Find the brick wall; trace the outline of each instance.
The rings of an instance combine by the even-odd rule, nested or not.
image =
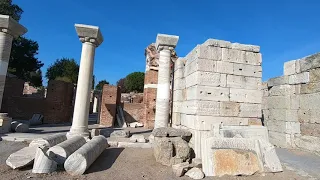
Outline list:
[[[284,76],[269,79],[263,86],[263,108],[264,124],[268,127],[270,139],[270,142],[280,147],[293,148],[299,148],[311,151],[320,154],[320,83],[320,53],[297,60],[289,61],[284,64]]]
[[[145,107],[146,106],[142,103],[124,103],[123,107],[125,119],[127,123],[136,122],[142,122],[143,124],[145,114],[143,110]]]
[[[109,127],[113,127],[116,119],[116,109],[117,105],[120,105],[121,96],[121,92],[120,87],[119,87],[108,85],[107,84],[103,86],[101,102],[100,114],[99,119],[100,117],[100,125],[106,126]]]

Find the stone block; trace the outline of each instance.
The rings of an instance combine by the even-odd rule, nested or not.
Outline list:
[[[197,168],[195,167],[191,169],[186,172],[185,175],[193,179],[198,179],[196,180],[200,179],[203,179],[205,175],[204,174],[200,168]]]
[[[253,77],[257,77],[261,78],[262,76],[262,68],[261,66],[257,66],[245,64],[242,64],[234,63],[234,75],[248,76]]]
[[[234,88],[244,89],[248,89],[259,90],[261,85],[261,78],[253,77],[240,76],[232,75],[228,74],[227,77],[227,87]]]
[[[308,94],[320,92],[320,84],[319,82],[317,83],[311,83],[303,84],[299,85],[301,86],[300,91],[301,94]]]
[[[158,50],[159,46],[163,46],[176,47],[177,44],[179,39],[179,36],[172,35],[162,34],[157,34],[156,42],[155,46]]]
[[[297,84],[308,83],[310,81],[309,76],[309,72],[305,72],[301,73],[292,75],[289,76],[289,84]]]
[[[230,88],[230,101],[240,102],[253,103],[262,103],[262,91],[258,90],[254,90],[238,89]]]
[[[261,53],[249,52],[245,52],[245,63],[248,64],[254,65],[258,65],[260,66],[262,62],[262,57]]]
[[[245,103],[241,103],[240,106],[240,112],[239,117],[251,117],[260,118],[262,117],[262,113],[261,110],[262,112],[261,104],[253,104]]]
[[[268,142],[269,140],[268,135],[268,131],[266,127],[262,126],[223,126],[219,131],[219,132],[222,136],[223,137],[228,138],[232,138],[237,135],[241,135],[242,138],[261,139],[263,139]]]
[[[116,147],[123,148],[151,148],[153,147],[151,143],[142,143],[126,142],[118,142],[118,146]]]
[[[178,177],[180,177],[184,175],[185,173],[186,172],[190,169],[189,164],[189,162],[182,162],[184,163],[180,163],[178,164],[172,165],[173,173]]]
[[[274,96],[272,97],[265,97],[263,98],[267,101],[265,102],[267,105],[268,109],[290,109],[290,96]]]
[[[263,126],[262,119],[258,118],[249,118],[248,123],[249,127],[250,125],[259,126]]]
[[[300,106],[301,108],[306,109],[320,109],[320,93],[315,93],[311,94],[303,94],[299,96]]]
[[[180,57],[175,61],[174,66],[174,71],[177,71],[179,69],[184,69],[185,65],[185,63],[186,59],[181,57]]]
[[[280,85],[289,84],[289,76],[279,76],[281,77],[277,77],[269,79],[267,82],[268,87],[276,86]]]
[[[320,111],[317,109],[299,109],[298,112],[298,121],[301,123],[315,123],[320,124]]]
[[[269,96],[269,92],[268,89],[263,89],[262,91],[261,89],[263,97],[268,97]]]
[[[243,63],[244,65],[245,61],[245,52],[240,50],[234,49],[222,48],[222,61],[232,62],[237,63]]]
[[[0,27],[4,29],[8,29],[13,36],[16,37],[17,37],[26,33],[27,31],[27,29],[21,25],[15,20],[11,17],[7,15],[1,15],[0,18]],[[9,59],[7,58],[2,58],[5,59]]]
[[[269,96],[278,96],[295,95],[296,93],[296,86],[294,85],[277,85],[279,86],[274,86],[269,89]]]
[[[190,101],[184,101],[182,104],[182,113],[187,114],[205,115],[218,116],[220,112],[220,103],[215,101],[202,101],[192,100]]]
[[[156,137],[154,143],[154,154],[156,161],[162,164],[162,165],[171,166],[171,157],[173,157],[173,145],[171,141],[167,138],[166,137],[162,138]]]
[[[186,88],[186,79],[184,78],[182,79],[176,79],[174,82],[174,88],[172,89],[177,90],[182,90]]]
[[[210,59],[197,58],[191,62],[185,67],[185,71],[184,76],[187,76],[197,71],[208,72],[216,72],[217,68],[217,61],[214,61]]]
[[[182,69],[177,69],[174,73],[174,80],[184,78],[184,74],[185,70],[184,68]]]
[[[185,90],[174,90],[173,93],[173,101],[184,101],[186,96],[186,94]]]
[[[320,155],[320,139],[319,137],[309,136],[297,136],[296,138],[295,136],[294,142],[297,148],[298,148],[312,152],[317,153],[315,154]]]
[[[301,131],[301,135],[310,136],[319,137],[320,139],[320,124],[315,124],[303,123],[300,125]]]
[[[278,147],[283,148],[292,148],[293,144],[294,135],[287,134],[278,132],[276,132],[269,130],[269,137],[270,143]]]
[[[190,137],[192,134],[187,130],[181,129],[177,129],[169,127],[164,127],[162,128],[157,128],[152,131],[152,135],[155,137]]]
[[[203,45],[210,46],[225,48],[231,48],[231,44],[232,46],[231,42],[222,40],[213,39],[210,39],[206,40],[203,44]]]
[[[173,103],[172,112],[176,112],[181,113],[182,111],[182,104],[184,103],[180,102],[176,102],[178,101],[174,102]]]
[[[297,122],[298,122],[298,110],[286,109],[269,109],[268,114],[269,112],[267,119],[268,117],[268,120],[282,121]]]
[[[9,166],[13,169],[17,169],[25,167],[33,164],[37,148],[38,147],[32,146],[34,147],[25,147],[14,153],[13,153],[7,158],[6,163]]]
[[[145,139],[144,135],[140,134],[134,134],[130,137],[130,141],[132,142],[145,143],[146,143],[146,139]]]
[[[101,136],[96,136],[94,137],[84,145],[68,157],[64,164],[64,167],[68,174],[75,175],[82,175],[91,165],[100,155],[106,148],[108,145],[107,141],[105,137],[100,135]]]
[[[117,130],[113,131],[110,135],[110,137],[129,137],[130,135],[130,131],[126,130]]]
[[[181,123],[181,113],[177,113],[173,112],[172,115],[172,124],[176,125],[180,125]]]
[[[275,132],[290,134],[300,134],[300,123],[298,122],[292,122],[278,121],[274,121],[270,120],[266,122],[268,129],[269,130]]]
[[[216,68],[214,72],[216,72],[228,74],[233,74],[234,70],[232,69],[234,68],[233,65],[234,67],[233,63],[222,61],[216,61]]]
[[[306,57],[299,60],[300,68],[301,72],[303,72],[307,71],[311,69],[319,68],[320,66],[320,53],[316,53],[318,54],[311,55]]]
[[[216,87],[204,86],[197,85],[187,88],[186,93],[186,100],[201,100],[220,101],[229,101],[229,88],[220,87]]]
[[[320,68],[315,68],[317,69],[311,69],[309,73],[310,78],[310,82],[319,82],[320,80]]]
[[[174,148],[174,152],[173,157],[175,159],[179,159],[183,162],[187,161],[187,163],[190,159],[190,149],[187,142],[180,137],[173,137],[175,138],[170,138],[170,140],[173,144]],[[171,164],[173,165],[177,163],[172,162],[172,160],[171,159]]]
[[[240,108],[240,104],[236,102],[229,102],[225,101],[227,102],[220,102],[220,116],[229,116],[227,117],[238,116],[239,114]]]
[[[199,45],[201,46],[196,46],[198,47],[197,52],[199,54],[197,54],[199,58],[204,58],[213,60],[217,61],[221,61],[222,57],[222,48],[218,47],[211,46]]]
[[[246,44],[232,43],[231,48],[234,49],[241,50],[241,51],[256,52],[256,53],[260,52],[260,46]]]
[[[287,75],[292,75],[296,73],[297,73],[296,70],[296,60],[291,60],[293,61],[288,61],[284,63],[284,73],[282,74]]]
[[[35,159],[34,162],[33,166],[32,173],[37,173],[42,174],[47,173],[51,173],[57,170],[57,162],[54,161],[51,157],[46,154],[47,148],[41,149],[43,148],[38,147],[36,151]]]
[[[196,85],[200,85],[216,87],[225,87],[226,83],[226,75],[223,76],[223,75],[219,73],[205,72],[195,72],[185,78],[185,87],[187,88]]]

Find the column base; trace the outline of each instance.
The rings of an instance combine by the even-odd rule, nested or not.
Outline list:
[[[75,130],[71,128],[69,132],[66,134],[67,138],[67,139],[71,138],[75,136],[81,136],[85,138],[86,140],[90,140],[90,134],[88,130],[83,131],[82,129],[76,130]]]

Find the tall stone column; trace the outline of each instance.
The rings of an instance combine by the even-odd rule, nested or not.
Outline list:
[[[159,60],[158,81],[157,90],[156,107],[155,122],[155,126],[154,128],[166,127],[168,126],[169,118],[170,107],[169,103],[170,97],[170,76],[171,54],[171,50],[172,50],[176,47],[179,37],[177,36],[172,35],[158,34],[157,36],[156,43],[156,47],[159,52]]]
[[[7,72],[9,61],[11,51],[12,43],[13,38],[15,38],[26,33],[27,29],[10,17],[6,15],[0,15],[0,110],[1,108],[2,100],[4,89]]]
[[[72,126],[69,133],[68,131],[68,136],[80,135],[85,137],[89,137],[88,124],[89,112],[90,100],[91,86],[93,73],[93,69],[95,50],[103,41],[103,38],[99,28],[100,27],[78,24],[74,26],[82,44],[82,49],[78,79],[76,95],[74,110]]]

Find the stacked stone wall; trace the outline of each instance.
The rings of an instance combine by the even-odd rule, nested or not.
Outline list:
[[[320,74],[320,53],[303,58],[287,62],[284,65],[284,74],[283,76],[270,79],[263,85],[263,110],[264,124],[268,127],[270,142],[279,147],[294,148],[299,148],[311,151],[320,154]]]
[[[175,62],[174,83],[172,121],[173,126],[180,126],[188,129],[193,132],[193,148],[197,156],[201,157],[201,151],[204,139],[210,136],[210,131],[213,130],[213,126],[230,125],[240,126],[247,125],[261,125],[261,116],[262,118],[261,107],[262,98],[261,83],[262,69],[261,67],[262,59],[259,46],[247,45],[218,40],[208,39],[205,43],[198,45],[184,58],[180,58]]]

